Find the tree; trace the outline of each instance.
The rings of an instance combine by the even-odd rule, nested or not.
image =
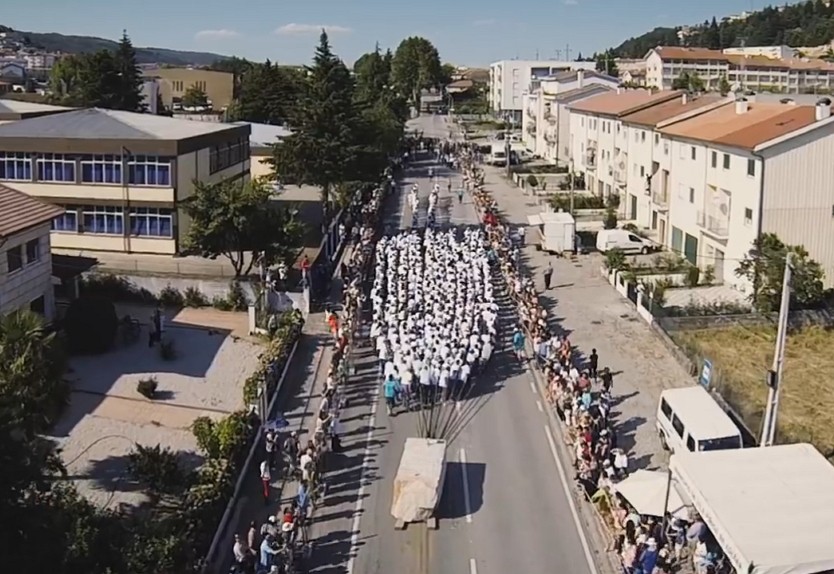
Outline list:
[[[616,61],[616,55],[613,50],[608,50],[595,56],[596,67],[596,71],[606,74],[613,77],[619,77],[619,72]]]
[[[725,96],[731,92],[732,88],[726,76],[727,75],[722,75],[719,80],[718,90],[722,96]]]
[[[448,63],[443,63],[441,69],[439,81],[440,85],[445,87],[453,81],[453,76],[457,75],[457,67],[452,64]]]
[[[332,52],[326,32],[322,32],[312,66],[307,68],[307,77],[303,85],[302,97],[295,115],[295,131],[273,147],[271,163],[275,177],[300,185],[313,185],[321,189],[325,225],[329,218],[330,193],[334,187],[347,181],[355,168],[357,115],[353,99],[353,82],[346,65]]]
[[[114,56],[115,66],[117,76],[116,89],[116,100],[113,109],[134,112],[144,112],[146,108],[142,92],[143,82],[141,72],[138,66],[135,49],[125,29]]]
[[[794,305],[807,308],[819,304],[824,297],[823,280],[824,273],[820,265],[810,258],[804,247],[785,245],[775,234],[765,233],[756,238],[752,247],[741,262],[735,272],[738,277],[747,279],[752,286],[751,303],[760,312],[772,312],[778,310],[780,304],[786,257],[789,252],[793,254],[793,266],[791,300]]]
[[[234,107],[232,118],[237,120],[276,125],[291,123],[299,97],[303,79],[297,70],[275,65],[268,60],[262,64],[251,64],[246,70],[240,80],[239,97]]]
[[[233,266],[236,277],[249,274],[257,261],[269,266],[295,252],[300,243],[302,228],[293,211],[281,206],[272,199],[273,190],[265,180],[257,179],[249,182],[227,181],[216,184],[196,183],[194,194],[185,201],[184,208],[191,220],[191,225],[185,242],[188,249],[204,257],[214,259],[220,256],[226,257]]]
[[[188,88],[184,94],[181,102],[184,107],[193,108],[202,108],[208,106],[208,98],[206,93],[197,85],[193,85]]]
[[[401,42],[393,55],[391,72],[394,84],[402,96],[406,97],[414,106],[419,106],[420,100],[420,94],[423,89],[440,86],[442,79],[442,70],[438,52],[431,42],[421,37],[409,37]]]
[[[386,64],[377,43],[375,51],[361,55],[353,67],[355,87],[354,96],[357,101],[364,102],[373,102],[380,98],[391,86],[390,69],[386,69]]]

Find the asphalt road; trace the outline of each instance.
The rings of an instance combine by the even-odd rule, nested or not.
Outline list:
[[[317,512],[312,534],[317,543],[309,571],[354,574],[488,574],[565,572],[571,574],[596,574],[569,493],[564,468],[557,457],[554,437],[530,371],[513,360],[508,339],[515,317],[509,305],[504,304],[501,317],[504,335],[487,372],[478,378],[471,394],[448,413],[448,466],[443,498],[438,509],[439,530],[429,532],[422,523],[409,525],[405,531],[395,531],[390,509],[393,481],[406,437],[417,435],[417,414],[402,414],[389,418],[379,402],[380,380],[370,366],[370,353],[359,350],[356,355],[357,374],[346,391],[350,402],[343,415],[344,451],[337,456],[328,478],[329,491],[324,505]],[[399,193],[389,199],[386,221],[390,228],[403,228],[411,224],[411,213],[405,197],[413,181],[419,183],[421,196],[419,220],[423,225],[430,186],[427,157],[409,171]],[[446,190],[449,177],[456,187],[461,176],[433,166],[441,191],[438,206],[439,225],[468,225],[477,223],[477,213],[468,195],[462,204]],[[411,123],[426,136],[447,137],[450,131],[444,116],[424,116]]]

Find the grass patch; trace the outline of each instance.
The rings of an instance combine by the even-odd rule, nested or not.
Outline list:
[[[777,441],[781,443],[810,442],[830,460],[834,461],[834,355],[830,352],[834,345],[834,331],[815,326],[788,334],[777,430]],[[734,326],[729,328],[674,332],[674,337],[690,356],[710,358],[714,366],[713,384],[754,433],[760,434],[767,393],[765,376],[772,363],[776,332],[775,326],[752,327]]]

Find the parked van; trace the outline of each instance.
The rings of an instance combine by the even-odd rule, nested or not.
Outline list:
[[[690,451],[694,452],[724,450],[742,448],[743,444],[740,430],[705,388],[701,386],[688,387],[664,390],[661,394],[656,417],[656,427],[663,447],[672,452],[681,452]]]
[[[492,143],[489,155],[486,160],[489,165],[500,166],[505,165],[507,160],[506,149],[506,145],[503,143]]]
[[[598,232],[596,243],[597,250],[604,253],[613,249],[619,249],[624,252],[629,253],[637,253],[646,254],[651,252],[657,250],[657,246],[649,240],[641,237],[630,231],[623,229],[605,229]]]

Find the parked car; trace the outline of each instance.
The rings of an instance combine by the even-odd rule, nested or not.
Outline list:
[[[596,242],[597,251],[604,253],[613,249],[619,249],[626,253],[637,253],[646,254],[658,250],[658,246],[649,240],[641,237],[630,231],[623,229],[606,229],[598,232]]]

